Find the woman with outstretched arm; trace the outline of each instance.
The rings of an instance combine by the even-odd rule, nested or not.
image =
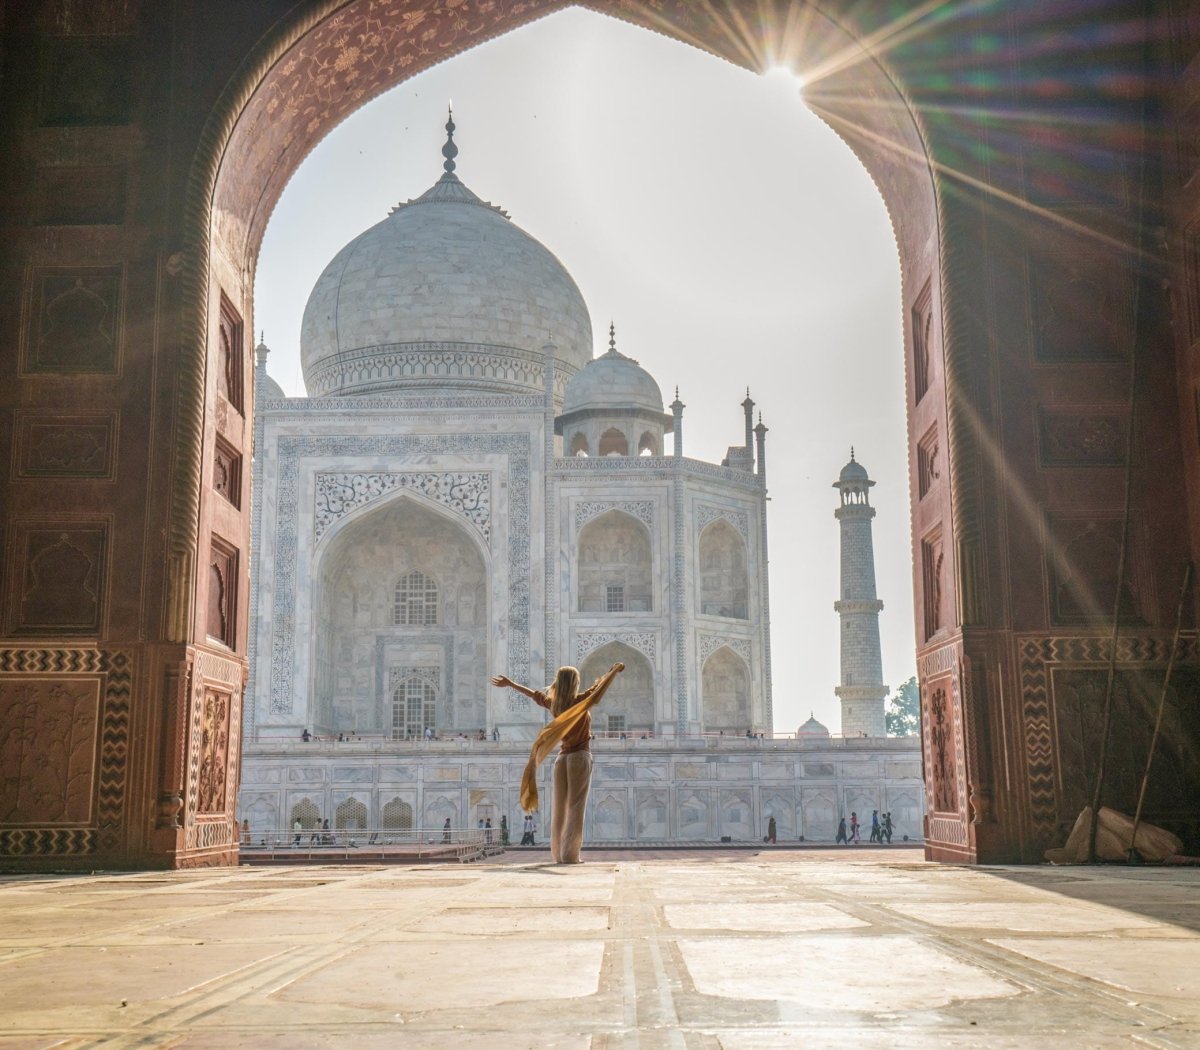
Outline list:
[[[551,825],[551,854],[555,863],[579,863],[583,834],[583,825],[592,769],[590,709],[600,700],[617,674],[624,670],[624,664],[617,662],[584,692],[579,692],[579,672],[574,666],[559,667],[553,684],[544,691],[534,690],[513,681],[503,674],[489,679],[494,686],[514,689],[550,711],[553,717],[536,738],[522,778],[520,801],[523,810],[528,813],[537,809],[536,767],[548,756],[554,745],[561,741],[561,748],[553,770],[554,800]]]

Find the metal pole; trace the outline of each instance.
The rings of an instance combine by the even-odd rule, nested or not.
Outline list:
[[[1190,560],[1185,567],[1179,600],[1174,634],[1148,753],[1145,769],[1141,783],[1136,807],[1130,845],[1127,856],[1128,863],[1137,863],[1136,838],[1143,810],[1154,755],[1164,713],[1169,685],[1177,654],[1187,593],[1192,580],[1193,566]]]

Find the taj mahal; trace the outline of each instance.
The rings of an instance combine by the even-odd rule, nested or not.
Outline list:
[[[558,258],[460,180],[451,119],[440,179],[342,248],[315,283],[304,312],[300,349],[308,398],[288,398],[268,374],[267,345],[257,348],[249,655],[239,813],[255,833],[301,825],[400,830],[522,821],[517,799],[521,767],[546,714],[521,695],[488,687],[494,672],[541,687],[561,664],[578,665],[585,686],[618,659],[627,666],[595,713],[595,771],[587,821],[589,840],[758,840],[774,816],[780,840],[832,840],[840,817],[890,811],[898,836],[921,837],[924,793],[918,740],[884,736],[882,681],[866,470],[852,458],[839,477],[843,588],[836,607],[841,620],[843,733],[833,735],[814,719],[787,736],[773,732],[767,518],[767,431],[747,391],[721,463],[688,458],[680,390],[666,407],[657,380],[620,349],[613,325],[598,357],[585,298]],[[543,767],[541,823],[555,802]]]

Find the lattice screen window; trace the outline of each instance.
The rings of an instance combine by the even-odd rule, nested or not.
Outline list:
[[[321,822],[320,810],[312,801],[306,798],[292,807],[292,824],[299,820],[303,829],[319,828]]]
[[[430,683],[421,678],[414,676],[408,678],[393,691],[393,712],[392,739],[404,739],[409,736],[420,738],[426,726],[436,728],[436,691]]]
[[[366,829],[368,825],[368,813],[366,805],[358,799],[348,799],[339,804],[335,811],[335,829]]]
[[[624,714],[618,715],[607,715],[607,732],[612,733],[622,733],[626,731],[626,718]]]
[[[396,586],[394,613],[394,623],[398,625],[411,626],[427,626],[437,624],[438,586],[434,580],[418,570],[414,570],[402,578]]]
[[[625,592],[623,584],[609,584],[606,588],[606,612],[621,612],[625,611]]]
[[[412,806],[407,802],[395,798],[383,807],[382,816],[382,826],[385,831],[402,831],[411,830],[413,826],[413,813]]]

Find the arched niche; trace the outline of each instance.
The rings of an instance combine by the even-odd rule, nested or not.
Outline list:
[[[569,454],[574,457],[584,458],[589,456],[589,448],[587,436],[582,430],[574,434],[570,441]]]
[[[653,433],[645,430],[639,439],[638,446],[638,456],[656,456],[660,455],[661,451],[659,438]]]
[[[334,828],[341,830],[362,830],[368,828],[368,810],[366,804],[354,797],[343,801],[335,808]]]
[[[581,688],[586,688],[616,662],[625,663],[625,670],[614,679],[604,697],[592,711],[593,729],[598,732],[625,732],[636,736],[655,728],[655,686],[653,669],[648,659],[640,652],[621,642],[610,642],[589,654],[579,667]]]
[[[478,535],[468,523],[412,495],[404,495],[365,507],[327,534],[317,552],[311,645],[315,656],[313,678],[315,721],[334,732],[359,730],[393,735],[398,727],[408,731],[407,696],[403,716],[397,721],[395,693],[409,677],[406,672],[417,668],[437,694],[437,727],[478,726],[487,668],[487,629],[480,596],[486,594],[488,571]],[[423,615],[401,616],[400,594],[407,594],[403,608]],[[455,661],[447,659],[447,647],[460,642]],[[375,680],[382,659],[382,681]],[[404,585],[419,582],[417,591]],[[446,677],[452,664],[453,681]]]
[[[322,818],[319,807],[310,799],[305,797],[291,807],[291,828],[299,821],[303,829],[308,830],[320,827]]]
[[[640,521],[623,511],[610,510],[590,521],[580,530],[576,546],[578,611],[593,613],[632,613],[653,611],[652,553],[649,531]]]
[[[413,829],[413,809],[410,803],[395,797],[385,804],[382,809],[382,829],[389,831],[407,831]]]
[[[629,456],[629,444],[628,439],[623,431],[615,427],[610,427],[600,435],[597,451],[598,456]]]
[[[592,833],[594,838],[602,840],[619,840],[627,837],[625,811],[625,803],[618,797],[610,793],[598,799],[594,806],[592,822]]]
[[[740,734],[752,728],[751,683],[750,671],[744,660],[727,646],[722,646],[710,655],[704,664],[702,674],[702,722],[706,732],[723,732],[727,735]]]
[[[698,546],[699,572],[698,602],[700,614],[745,620],[749,618],[749,585],[746,543],[738,531],[725,519],[718,518],[706,526],[700,534]]]

